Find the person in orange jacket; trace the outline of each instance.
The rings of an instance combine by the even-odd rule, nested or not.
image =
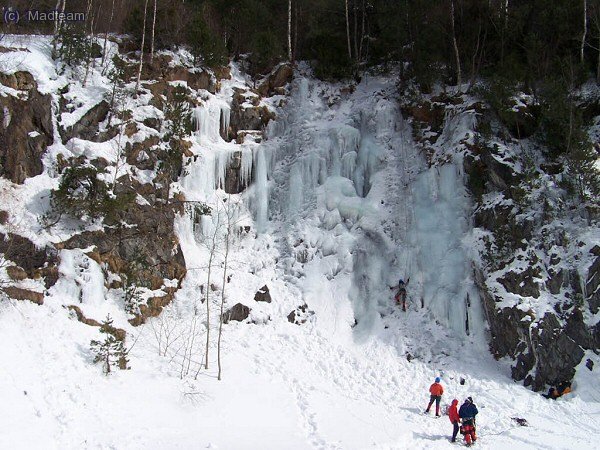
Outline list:
[[[460,419],[457,407],[458,403],[458,399],[453,399],[450,407],[448,411],[449,419],[453,426],[453,432],[451,442],[456,442],[456,437],[458,433],[459,429],[459,425]]]
[[[436,376],[435,381],[429,388],[430,396],[430,401],[424,413],[428,413],[434,401],[436,402],[436,416],[440,418],[440,411],[439,413],[441,397],[444,391],[442,385],[440,384],[441,378]]]

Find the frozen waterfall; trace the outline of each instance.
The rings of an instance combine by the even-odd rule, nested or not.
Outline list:
[[[284,278],[295,284],[304,294],[304,301],[319,315],[334,315],[339,327],[331,333],[354,329],[354,335],[367,338],[380,327],[382,315],[389,314],[393,304],[391,288],[401,278],[410,279],[411,314],[430,317],[460,336],[483,334],[484,324],[479,298],[471,277],[471,264],[462,242],[470,228],[470,202],[464,187],[460,161],[430,168],[412,140],[410,125],[404,122],[394,99],[395,89],[392,83],[384,78],[359,85],[354,93],[334,104],[328,104],[323,93],[328,87],[307,77],[297,76],[288,103],[277,111],[277,121],[270,124],[265,141],[259,144],[240,145],[223,140],[229,125],[229,107],[223,99],[210,98],[195,110],[197,150],[189,165],[182,184],[188,198],[209,202],[224,185],[226,171],[236,152],[241,152],[241,178],[252,181],[248,189],[241,194],[258,235],[278,234],[280,256],[278,264]]]

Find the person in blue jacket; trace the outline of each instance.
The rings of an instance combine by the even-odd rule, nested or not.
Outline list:
[[[459,415],[462,421],[461,432],[465,437],[465,441],[467,446],[471,446],[477,440],[476,431],[475,419],[478,412],[477,408],[473,401],[472,397],[468,397],[461,406],[459,410]]]

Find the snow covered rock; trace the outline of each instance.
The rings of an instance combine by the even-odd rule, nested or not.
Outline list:
[[[63,143],[67,143],[71,139],[75,137],[82,139],[94,141],[101,141],[105,139],[97,139],[98,134],[99,124],[107,118],[110,108],[109,104],[104,100],[102,100],[93,106],[74,124],[64,129],[59,126],[59,130]],[[109,135],[106,138],[113,137]]]
[[[254,300],[258,302],[262,302],[271,303],[272,300],[271,297],[268,286],[266,285],[265,285],[257,291],[254,297]]]
[[[246,320],[249,317],[251,309],[245,305],[238,303],[231,308],[226,312],[224,313],[223,318],[223,323],[227,323],[230,321],[237,321],[241,322]]]

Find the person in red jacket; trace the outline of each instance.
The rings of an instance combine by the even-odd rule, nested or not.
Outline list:
[[[448,411],[449,419],[453,426],[453,432],[451,442],[456,442],[456,437],[458,433],[459,429],[459,425],[460,419],[457,407],[458,403],[458,399],[453,399],[450,407]]]
[[[428,413],[434,401],[436,402],[436,416],[440,418],[440,411],[439,413],[441,397],[444,391],[442,385],[440,384],[441,378],[436,376],[435,381],[429,388],[430,396],[430,401],[424,413]]]

